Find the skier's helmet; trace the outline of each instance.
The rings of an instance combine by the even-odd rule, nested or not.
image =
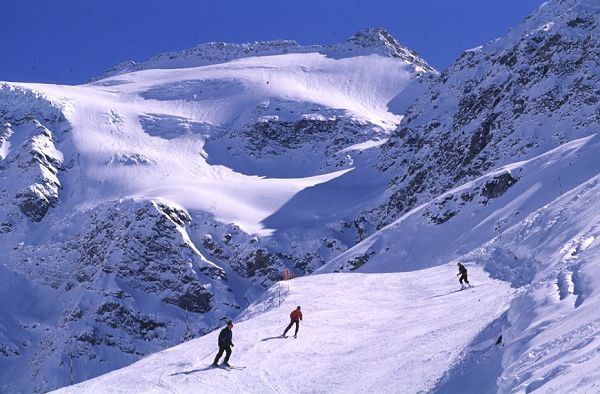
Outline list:
[[[297,306],[297,310],[300,310],[301,308],[301,306]]]

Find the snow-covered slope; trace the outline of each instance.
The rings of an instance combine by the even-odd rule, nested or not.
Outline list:
[[[600,176],[596,176],[573,189],[546,206],[541,208],[488,244],[473,252],[472,256],[488,266],[506,266],[507,270],[519,263],[530,262],[535,271],[531,284],[525,287],[523,293],[511,305],[508,317],[510,323],[505,331],[508,345],[503,357],[503,370],[498,382],[499,389],[504,392],[525,390],[530,392],[539,389],[544,392],[592,392],[597,390],[600,379],[597,369],[600,359],[597,349],[600,345],[598,311],[600,304],[599,283],[600,239]]]
[[[498,392],[595,392],[600,379],[593,367],[598,365],[597,314],[589,311],[597,310],[598,247],[600,150],[599,139],[600,68],[597,62],[600,52],[600,5],[595,1],[549,1],[507,36],[467,52],[436,80],[422,80],[422,94],[409,108],[400,126],[383,146],[378,167],[392,178],[380,205],[360,216],[353,224],[366,239],[326,264],[319,272],[351,271],[364,272],[408,271],[441,264],[454,258],[481,265],[493,277],[508,281],[523,292],[511,305],[502,331],[508,344],[496,375]],[[448,392],[468,392],[465,386],[486,375],[486,354],[475,352],[450,370],[461,374],[463,382],[449,383]]]
[[[505,165],[467,183],[460,185],[413,209],[392,223],[326,264],[318,272],[326,272],[350,270],[361,272],[388,272],[405,271],[442,264],[450,259],[457,258],[496,237],[501,237],[504,231],[527,220],[528,216],[560,198],[565,192],[578,187],[598,175],[600,168],[598,153],[600,149],[600,135],[594,135],[567,143],[534,158]],[[508,275],[501,278],[520,286],[532,279],[534,268],[529,263],[512,266],[517,273],[522,271],[525,277],[519,278]]]
[[[490,279],[478,268],[471,270],[476,287],[458,292],[454,264],[425,270],[399,274],[351,274],[321,275],[295,279],[273,287],[238,320],[233,329],[234,348],[230,363],[246,369],[229,371],[210,367],[215,351],[218,331],[149,357],[133,365],[98,378],[60,391],[66,393],[93,392],[244,392],[420,392],[435,389],[449,367],[465,356],[463,349],[476,345],[494,355],[497,364],[500,346],[495,344],[501,332],[498,323],[514,293],[506,283]],[[301,304],[304,317],[297,339],[280,337],[289,320],[288,313]]]
[[[364,178],[354,174],[343,178],[346,192],[329,184],[363,162],[374,159],[373,148],[381,144],[402,118],[386,105],[425,72],[436,73],[380,29],[360,33],[326,54],[311,50],[246,53],[228,62],[228,45],[211,64],[188,62],[160,66],[151,62],[136,72],[123,73],[82,86],[2,83],[0,87],[0,172],[0,218],[3,297],[14,301],[15,307],[3,307],[0,319],[0,379],[2,390],[43,391],[90,378],[219,327],[221,320],[235,316],[289,269],[297,275],[309,273],[354,243],[333,236],[337,231],[327,225],[355,212],[364,201]],[[26,308],[33,300],[53,298],[52,307]],[[17,290],[12,283],[20,283],[30,291]],[[386,182],[371,180],[382,190]],[[343,205],[334,199],[345,193]],[[346,209],[331,210],[333,203]]]
[[[449,370],[448,382],[441,385],[438,392],[531,392],[540,388],[542,392],[594,392],[600,380],[596,370],[600,359],[597,350],[600,341],[597,310],[600,302],[598,287],[600,256],[600,167],[598,134],[559,146],[541,156],[505,167],[449,191],[430,202],[416,208],[325,265],[318,272],[349,270],[360,272],[413,271],[421,267],[436,266],[452,258],[478,265],[493,277],[507,282],[520,291],[519,296],[511,303],[501,329],[505,346],[502,351],[501,360],[494,372],[489,371],[489,353],[479,350],[470,352]],[[482,378],[489,378],[490,372],[499,380],[486,391],[465,389]],[[490,199],[492,191],[500,194]]]
[[[138,65],[119,67],[92,83],[76,87],[9,83],[0,86],[0,194],[0,233],[2,298],[12,300],[0,316],[0,381],[4,390],[41,391],[90,378],[221,326],[223,320],[241,314],[250,338],[243,346],[249,362],[267,358],[263,352],[275,352],[278,366],[288,354],[261,340],[265,328],[285,323],[287,311],[271,309],[276,284],[287,271],[297,275],[351,271],[370,275],[324,275],[290,282],[299,284],[299,301],[305,306],[331,303],[345,313],[370,304],[372,319],[355,331],[347,325],[349,347],[339,354],[345,368],[335,368],[329,389],[336,390],[358,372],[367,372],[373,389],[395,389],[376,385],[372,360],[413,354],[411,344],[425,338],[445,347],[433,333],[462,317],[438,289],[452,286],[455,260],[466,261],[477,279],[489,274],[488,286],[473,289],[483,310],[469,297],[469,325],[450,344],[462,355],[441,360],[430,346],[402,367],[402,372],[424,374],[417,387],[438,392],[593,391],[600,380],[592,369],[597,363],[597,308],[599,132],[600,72],[600,7],[595,0],[551,0],[504,37],[466,52],[441,76],[379,29],[358,33],[347,42],[333,47],[301,47],[289,42],[232,45],[209,44],[187,51],[158,56]],[[135,366],[152,377],[147,386],[126,369],[98,381],[136,382],[127,387],[144,391],[195,388],[197,353],[213,345],[215,333],[172,351],[192,364],[172,367],[173,377],[163,377],[165,355],[149,357]],[[261,386],[272,377],[250,369],[241,373],[239,391]],[[396,315],[422,312],[443,316],[415,329],[415,319],[397,323]],[[306,346],[306,361],[329,350],[327,335]],[[392,321],[404,329],[402,342],[386,341]],[[335,325],[341,319],[313,307],[319,323]],[[377,338],[373,354],[364,349],[363,330]],[[204,371],[214,379],[230,379],[235,371]],[[416,301],[413,283],[434,298]],[[294,383],[302,375],[285,369],[283,377]],[[245,308],[271,287],[264,300],[244,313]],[[378,298],[392,311],[393,318],[375,305]],[[491,347],[501,333],[505,347]],[[280,386],[282,390],[301,391],[302,386]],[[517,297],[509,303],[508,283]],[[382,375],[399,374],[396,365]],[[330,333],[318,324],[316,333]]]

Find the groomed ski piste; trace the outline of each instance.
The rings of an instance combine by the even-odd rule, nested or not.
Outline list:
[[[128,367],[58,391],[62,393],[102,392],[117,393],[146,392],[208,393],[367,392],[426,392],[453,384],[453,376],[446,374],[450,367],[465,357],[465,350],[473,343],[489,353],[490,380],[480,375],[477,390],[494,387],[501,354],[495,322],[503,314],[515,293],[506,282],[491,279],[477,266],[468,266],[473,287],[460,290],[455,262],[439,267],[404,273],[370,274],[325,274],[293,279],[275,285],[236,321],[233,330],[233,352],[229,363],[234,366],[245,366],[244,370],[228,370],[210,367],[217,350],[218,331],[148,357]],[[302,306],[303,316],[297,340],[293,338],[293,328],[284,339],[282,333],[289,321],[289,314],[298,305]]]

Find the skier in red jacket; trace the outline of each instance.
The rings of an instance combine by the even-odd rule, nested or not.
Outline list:
[[[302,319],[302,315],[301,308],[300,306],[297,306],[296,310],[292,311],[290,315],[291,322],[290,323],[285,330],[282,336],[286,338],[286,334],[295,322],[296,325],[294,337],[296,339],[299,328],[299,323]]]

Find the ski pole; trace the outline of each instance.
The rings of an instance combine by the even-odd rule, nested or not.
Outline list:
[[[200,359],[199,361],[202,361],[208,357],[216,351],[214,350],[212,351]]]

